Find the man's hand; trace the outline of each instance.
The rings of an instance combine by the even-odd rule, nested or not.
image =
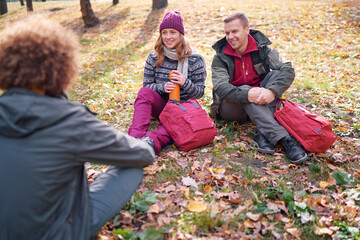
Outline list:
[[[274,92],[268,89],[264,88],[260,88],[260,93],[259,95],[254,102],[256,104],[263,105],[271,103],[275,98],[275,96]]]
[[[261,90],[259,87],[255,87],[251,88],[248,92],[248,101],[251,103],[255,102],[258,97],[260,96]]]

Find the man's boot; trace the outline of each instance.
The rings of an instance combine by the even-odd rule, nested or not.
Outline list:
[[[307,160],[307,156],[306,152],[302,149],[294,138],[290,136],[286,136],[279,141],[283,146],[285,150],[286,154],[286,155],[289,159],[291,163],[298,164],[305,162]]]
[[[264,153],[274,153],[275,151],[274,146],[263,136],[259,130],[257,130],[254,135],[253,139],[255,144],[257,147],[259,152]]]

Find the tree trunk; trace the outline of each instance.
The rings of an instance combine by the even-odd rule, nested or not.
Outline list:
[[[7,1],[5,0],[0,0],[0,15],[6,14],[8,12],[7,5]]]
[[[153,11],[155,9],[160,9],[166,7],[168,5],[168,1],[166,0],[153,0],[153,4],[152,7]]]
[[[119,2],[119,0],[113,0],[113,5],[117,5]]]
[[[21,7],[22,6],[24,6],[24,0],[20,0]]]
[[[100,22],[99,18],[96,17],[91,7],[91,5],[90,0],[80,0],[81,9],[82,17],[86,28],[87,27],[92,27],[98,25]]]
[[[29,12],[30,10],[32,13],[33,9],[32,0],[26,0],[27,11]]]

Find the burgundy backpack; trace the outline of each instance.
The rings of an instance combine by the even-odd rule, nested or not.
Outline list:
[[[186,101],[169,100],[159,116],[160,120],[180,150],[187,151],[211,143],[217,135],[217,131],[215,128],[215,124],[209,117],[207,113],[199,104],[195,99],[190,99]]]
[[[305,108],[295,103],[291,102],[287,100],[279,99],[276,106],[276,110],[274,116],[279,123],[296,139],[298,140],[307,151],[312,152],[318,153],[326,151],[335,141],[337,138],[336,134],[333,133],[331,124],[328,120],[321,116],[316,115],[311,112]]]

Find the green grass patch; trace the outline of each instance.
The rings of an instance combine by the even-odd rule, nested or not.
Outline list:
[[[325,181],[328,179],[329,175],[329,170],[327,167],[326,163],[322,162],[311,162],[309,166],[309,180],[313,182],[324,181]]]

